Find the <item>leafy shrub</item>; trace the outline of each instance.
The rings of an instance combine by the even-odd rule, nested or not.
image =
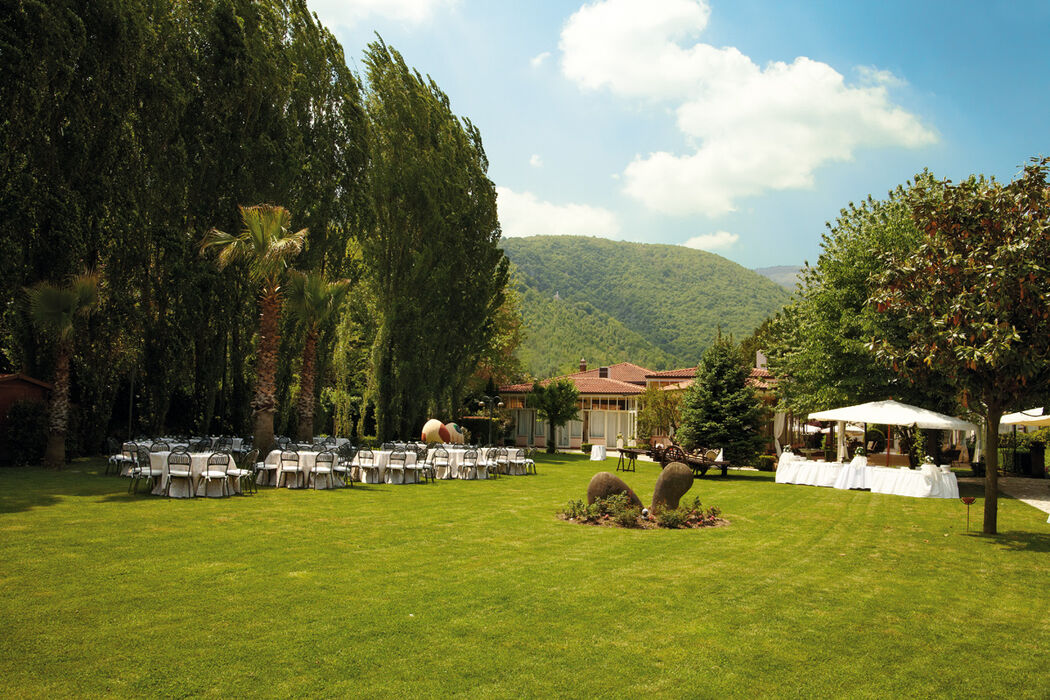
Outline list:
[[[639,519],[641,516],[641,509],[635,506],[617,512],[613,517],[617,525],[626,528],[635,528],[639,526]]]
[[[23,400],[14,402],[11,406],[0,431],[0,460],[6,463],[16,465],[41,464],[46,446],[48,430],[48,418],[46,405],[38,401]]]
[[[582,443],[580,448],[583,453],[585,454],[589,454],[593,445],[590,443]]]
[[[765,472],[770,472],[774,470],[775,460],[777,459],[772,455],[761,455],[756,458],[755,463],[756,468]]]
[[[616,494],[603,499],[598,499],[592,504],[588,505],[579,500],[570,501],[560,514],[565,518],[577,522],[595,524],[608,524],[626,528],[650,527],[654,524],[659,527],[671,529],[703,527],[717,524],[720,520],[720,510],[714,507],[704,510],[698,498],[694,498],[691,504],[683,505],[676,509],[662,509],[648,516],[643,516],[640,508],[631,504],[626,494]]]
[[[359,441],[359,447],[364,448],[375,449],[379,448],[381,444],[376,436],[362,436]]]
[[[655,517],[658,525],[663,528],[674,529],[681,528],[687,521],[686,515],[681,508],[676,509],[664,509],[657,512]]]
[[[657,512],[655,516],[657,524],[661,527],[671,529],[686,527],[700,527],[714,525],[719,521],[721,512],[716,506],[704,510],[699,499],[694,497],[693,502],[687,505],[683,504],[676,509],[664,509]]]
[[[605,498],[598,498],[594,503],[587,505],[578,500],[570,501],[566,508],[562,511],[562,515],[566,518],[590,523],[597,522],[605,518],[615,519],[618,523],[623,520],[633,517],[632,527],[637,525],[637,520],[640,515],[640,510],[631,506],[627,494],[615,494]],[[624,515],[630,512],[634,515]]]

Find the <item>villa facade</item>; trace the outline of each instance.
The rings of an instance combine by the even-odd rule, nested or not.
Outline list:
[[[559,449],[578,449],[583,443],[598,444],[615,447],[618,435],[622,435],[626,443],[636,432],[638,398],[645,389],[646,377],[652,370],[627,362],[587,370],[585,361],[581,360],[579,372],[541,381],[544,386],[557,379],[570,379],[580,393],[579,408],[580,418],[558,429],[554,439]],[[549,425],[538,417],[535,408],[528,405],[528,395],[532,388],[530,383],[500,386],[500,394],[512,418],[515,443],[520,446],[546,447]]]
[[[579,408],[580,418],[558,429],[554,438],[559,449],[579,449],[582,444],[603,444],[615,448],[621,435],[626,445],[636,436],[640,397],[647,388],[656,387],[664,391],[684,392],[695,380],[696,366],[655,372],[635,364],[626,362],[587,370],[586,361],[581,359],[579,372],[540,381],[545,386],[556,379],[570,379],[580,393]],[[501,386],[499,390],[506,410],[510,412],[515,445],[546,447],[549,429],[547,422],[539,419],[536,409],[528,405],[528,395],[533,387],[530,383]],[[762,401],[772,407],[776,380],[765,367],[765,358],[759,353],[748,380]],[[666,428],[654,432],[650,439],[650,444],[669,444],[672,440]],[[771,440],[773,435],[773,424],[769,423],[765,431]]]

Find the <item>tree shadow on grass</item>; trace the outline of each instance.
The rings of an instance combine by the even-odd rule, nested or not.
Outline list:
[[[115,477],[103,477],[90,467],[75,464],[61,471],[46,470],[40,467],[3,468],[0,472],[0,514],[20,512],[58,504],[65,497],[93,497],[108,494],[114,485],[122,485],[126,490],[126,483],[117,482]]]
[[[988,543],[1009,551],[1050,553],[1050,533],[1018,531],[1001,532],[996,535],[988,536],[978,533],[970,533],[971,536],[985,539]]]

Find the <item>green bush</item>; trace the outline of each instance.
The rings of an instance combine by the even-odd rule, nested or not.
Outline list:
[[[0,432],[0,462],[17,466],[41,463],[47,443],[48,425],[47,407],[43,402],[23,400],[13,403],[4,421],[3,428]]]
[[[688,522],[687,513],[680,509],[664,509],[657,512],[655,516],[657,524],[662,528],[673,529],[679,529]]]
[[[580,448],[583,453],[585,454],[589,454],[593,445],[590,443],[582,443]]]
[[[639,526],[639,519],[641,516],[641,509],[636,506],[618,511],[613,517],[615,521],[620,527],[629,528],[635,528]]]
[[[774,470],[774,466],[777,458],[773,455],[759,455],[755,461],[755,467],[761,471],[770,472]]]

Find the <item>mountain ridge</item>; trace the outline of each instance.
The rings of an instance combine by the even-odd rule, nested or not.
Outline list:
[[[575,236],[535,236],[505,239],[500,243],[514,267],[516,284],[521,296],[526,338],[518,352],[528,372],[540,378],[573,370],[582,357],[591,365],[630,361],[656,370],[695,365],[703,351],[720,331],[742,338],[785,304],[789,295],[780,285],[719,255],[680,246],[612,241],[607,239]]]

